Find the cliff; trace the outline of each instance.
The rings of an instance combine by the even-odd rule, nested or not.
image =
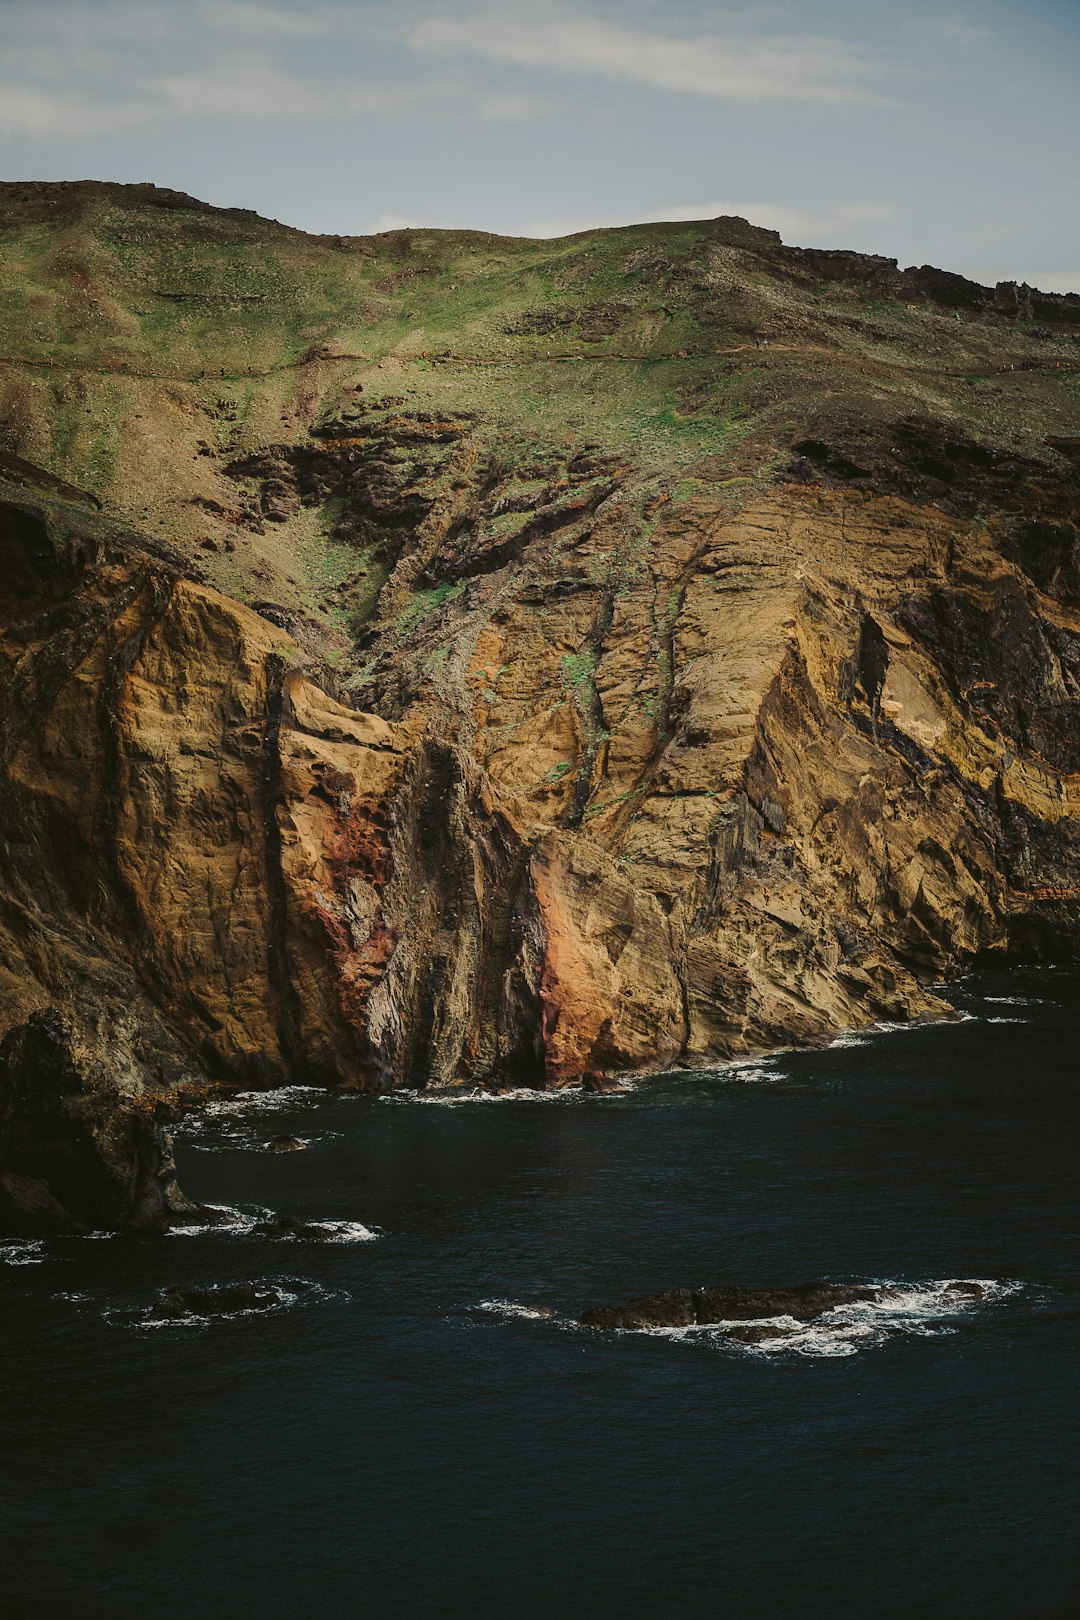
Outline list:
[[[1075,440],[1080,302],[841,254],[799,252],[739,221],[635,228],[540,244],[434,231],[328,241],[148,187],[0,187],[7,294],[0,371],[0,539],[0,1184],[5,1224],[23,1229],[102,1224],[157,1228],[184,1212],[167,1145],[167,1121],[214,1086],[601,1086],[628,1072],[709,1061],[875,1021],[944,1015],[933,985],[989,956],[1075,957],[1080,936],[1080,495]]]

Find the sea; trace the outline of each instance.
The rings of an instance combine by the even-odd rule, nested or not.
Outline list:
[[[828,1617],[1071,1617],[1080,1611],[1078,1140],[1080,974],[1035,967],[975,975],[950,989],[956,1021],[847,1035],[826,1049],[784,1052],[726,1067],[640,1079],[621,1095],[332,1097],[301,1088],[222,1101],[180,1130],[176,1150],[184,1189],[222,1212],[220,1223],[150,1241],[106,1236],[0,1244],[3,1335],[0,1407],[0,1610],[18,1620],[174,1616],[189,1620],[401,1620],[558,1617]],[[884,1303],[843,1308],[811,1324],[778,1318],[774,1337],[747,1345],[720,1328],[598,1334],[576,1326],[581,1310],[679,1286],[789,1286],[820,1279],[889,1284]],[[250,1281],[276,1289],[274,1309],[168,1322],[151,1313],[160,1289]],[[266,1239],[254,1229],[269,1210],[307,1223],[302,1237]],[[279,1135],[296,1136],[302,1151],[268,1151]]]

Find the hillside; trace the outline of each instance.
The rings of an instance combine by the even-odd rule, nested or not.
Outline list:
[[[943,1015],[933,984],[989,956],[1074,957],[1080,934],[1080,301],[879,259],[793,248],[737,219],[593,232],[551,243],[419,230],[366,239],[320,238],[164,191],[90,184],[0,186],[0,436],[6,577],[0,584],[4,862],[0,877],[0,1174],[13,1222],[160,1224],[179,1205],[157,1119],[212,1085],[305,1082],[355,1088],[607,1084],[622,1074],[817,1039],[868,1021]]]

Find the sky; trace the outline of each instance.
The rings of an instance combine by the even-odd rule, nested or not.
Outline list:
[[[802,0],[748,6],[699,0],[193,0],[0,0],[0,178],[152,181],[224,206],[243,206],[309,231],[354,234],[413,224],[473,227],[519,235],[554,236],[596,225],[740,214],[799,245],[850,247],[959,271],[984,281],[1019,279],[1052,291],[1080,291],[1080,0]]]

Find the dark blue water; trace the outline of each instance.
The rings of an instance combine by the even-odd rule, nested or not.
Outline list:
[[[1059,1616],[1077,1612],[1077,1322],[1077,977],[1044,971],[968,981],[956,995],[971,1022],[894,1033],[725,1075],[646,1081],[628,1098],[436,1105],[337,1099],[224,1121],[180,1144],[183,1183],[201,1199],[377,1225],[378,1241],[275,1244],[227,1233],[144,1242],[59,1241],[0,1269],[4,1308],[2,1583],[8,1612],[20,1616],[350,1617],[357,1616]],[[837,1340],[830,1355],[642,1335],[598,1336],[478,1308],[483,1301],[540,1302],[562,1314],[675,1284],[799,1282],[820,1276],[907,1282],[973,1277],[1023,1285],[987,1304],[899,1332]],[[300,1303],[273,1316],[146,1330],[137,1315],[165,1282],[305,1278]],[[281,1129],[314,1139],[308,1152],[272,1156],[250,1145]]]

